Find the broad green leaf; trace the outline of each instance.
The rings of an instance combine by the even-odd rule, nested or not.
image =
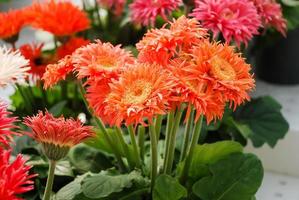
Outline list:
[[[140,172],[134,171],[129,174],[124,174],[112,176],[107,174],[98,174],[86,177],[83,181],[82,186],[82,190],[85,196],[89,198],[100,198],[107,197],[112,194],[120,192],[126,188],[128,188],[132,187],[134,182],[138,182],[140,184],[145,179],[141,176]],[[146,184],[145,181],[144,184]]]
[[[153,200],[179,200],[187,196],[187,191],[178,181],[178,180],[168,175],[161,175],[156,178],[155,186],[153,192]]]
[[[233,154],[228,157],[213,164],[209,168],[211,172],[211,175],[203,178],[198,181],[193,185],[192,189],[193,193],[203,200],[252,200],[255,194],[260,186],[262,182],[263,176],[263,168],[260,160],[255,156],[251,154],[243,154],[239,153],[237,154]]]
[[[191,164],[189,172],[189,175],[190,179],[197,180],[200,178],[209,174],[208,165],[216,162],[224,158],[233,153],[238,153],[243,151],[243,148],[239,143],[231,141],[220,141],[222,142],[218,142],[210,144],[198,145],[195,147],[194,154]]]
[[[66,185],[57,192],[54,199],[57,200],[72,200],[78,195],[81,193],[82,193],[81,187],[81,183],[82,181],[89,173],[82,175],[77,177],[75,180],[70,183]]]
[[[90,171],[96,173],[102,170],[104,170],[113,167],[113,166],[110,159],[105,155],[97,150],[84,144],[81,144],[76,146],[71,149],[68,155],[70,159],[70,162],[74,165],[76,169],[82,171],[80,172],[85,172]]]
[[[288,132],[289,126],[286,120],[283,116],[281,112],[281,107],[279,103],[272,98],[268,96],[254,99],[243,106],[237,109],[234,115],[234,120],[233,124],[237,129],[244,137],[248,136],[252,141],[255,147],[261,147],[264,143],[268,143],[272,147],[274,147],[278,141],[280,139],[284,138],[285,134]]]

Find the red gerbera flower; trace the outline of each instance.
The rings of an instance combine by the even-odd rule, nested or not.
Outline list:
[[[66,1],[61,1],[49,0],[44,3],[39,3],[37,2],[32,5],[30,9],[31,23],[32,26],[49,32],[57,36],[64,36],[71,35],[84,30],[88,29],[90,24],[88,17],[84,11],[80,10],[81,9],[70,2]]]
[[[68,55],[71,55],[74,51],[80,47],[84,46],[90,43],[90,41],[85,39],[81,37],[72,37],[71,39],[64,44],[59,47],[58,46],[57,53],[58,59],[61,59]]]
[[[31,44],[33,45],[27,44],[23,44],[19,49],[22,55],[28,60],[29,60],[30,65],[30,69],[28,72],[34,76],[32,77],[35,77],[39,79],[42,77],[45,71],[46,66],[46,62],[45,64],[44,61],[42,57],[42,52],[43,44]]]
[[[221,33],[225,40],[229,43],[233,39],[239,47],[241,42],[247,44],[250,39],[255,35],[259,34],[258,30],[261,25],[261,21],[256,8],[253,3],[249,0],[196,0],[196,7],[191,15],[195,17],[200,20],[205,28],[210,29],[213,33],[215,38]]]
[[[282,10],[280,4],[278,3],[274,0],[252,0],[256,6],[258,10],[259,15],[261,15],[262,19],[262,21],[265,27],[273,27],[279,31],[279,32],[285,36],[286,34],[287,24],[287,20],[283,18]]]
[[[19,198],[18,195],[25,193],[32,190],[34,187],[33,183],[35,183],[31,180],[35,175],[29,175],[29,171],[31,167],[25,164],[26,160],[21,156],[23,155],[18,155],[14,161],[10,163],[10,151],[4,150],[0,148],[0,195],[1,199],[6,200],[22,200],[22,198]]]
[[[172,11],[178,8],[182,2],[181,0],[134,0],[132,4],[130,5],[132,22],[133,21],[139,23],[145,26],[150,25],[154,26],[157,16],[161,16],[166,22],[167,20],[167,15],[170,15]]]
[[[6,12],[1,12],[0,15],[0,25],[1,23],[0,30],[0,38],[8,41],[12,40],[14,42],[16,41],[19,33],[23,27],[27,22],[26,14],[26,10],[22,9],[18,9],[20,10],[13,10]]]
[[[7,111],[7,106],[3,103],[0,100],[0,145],[9,146],[9,144],[12,140],[13,139],[12,136],[18,134],[10,130],[17,127],[12,123],[16,122],[16,117],[9,117],[9,116],[11,113]]]

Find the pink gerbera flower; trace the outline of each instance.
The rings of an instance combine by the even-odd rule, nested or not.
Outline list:
[[[236,42],[238,46],[243,42],[243,43],[247,44],[248,42],[253,36],[259,34],[258,29],[261,25],[261,21],[256,8],[252,2],[248,0],[196,0],[196,7],[191,15],[202,21],[202,25],[206,28],[211,30],[216,38],[221,32],[224,39],[229,43],[232,39]]]
[[[7,106],[3,103],[0,100],[0,145],[9,146],[9,141],[10,143],[12,139],[12,135],[15,135],[16,133],[12,131],[10,130],[17,127],[16,126],[12,124],[16,121],[16,117],[9,117],[8,115],[12,114],[11,113],[7,111]]]
[[[131,17],[133,22],[141,24],[145,26],[150,25],[154,26],[157,16],[161,16],[163,19],[167,21],[167,15],[168,15],[174,10],[178,8],[178,6],[183,2],[180,0],[135,0],[130,6],[132,12]]]
[[[263,25],[266,27],[271,26],[278,30],[279,32],[285,36],[286,35],[287,23],[286,19],[283,18],[283,16],[280,4],[276,2],[274,1],[276,0],[252,0],[256,6],[259,14],[262,18]]]

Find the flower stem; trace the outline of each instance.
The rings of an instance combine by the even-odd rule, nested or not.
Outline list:
[[[32,105],[30,100],[23,90],[21,86],[17,83],[15,84],[19,92],[23,99],[23,102],[25,106],[26,111],[27,109],[28,114],[32,114]]]
[[[185,126],[184,138],[181,150],[180,161],[181,162],[185,159],[187,152],[190,141],[190,137],[192,126],[194,119],[194,112],[193,108],[191,108],[191,112],[189,117],[187,121],[186,128]]]
[[[166,173],[166,165],[168,152],[169,148],[170,140],[170,136],[173,125],[174,115],[174,111],[170,111],[168,114],[167,118],[166,135],[165,142],[166,140],[165,149],[164,156],[163,169],[163,173]]]
[[[140,149],[140,156],[142,161],[144,160],[145,144],[145,127],[143,126],[139,126],[138,129],[138,145]]]
[[[157,143],[159,141],[161,129],[163,119],[163,115],[158,115],[156,119],[155,120],[155,125],[157,137]]]
[[[108,144],[113,152],[119,164],[121,171],[126,171],[126,167],[122,160],[121,155],[113,146],[113,142],[109,136],[109,135],[106,129],[104,124],[103,123],[99,118],[95,117],[94,118],[94,119],[99,129],[103,132],[104,136],[108,143]],[[92,116],[93,114],[93,112],[91,108],[89,108],[88,103],[85,98],[85,90],[84,90],[82,82],[80,81],[78,84],[82,98],[87,109]]]
[[[128,130],[130,137],[131,142],[133,147],[134,154],[136,161],[136,167],[140,168],[141,164],[140,156],[139,154],[139,150],[137,144],[135,133],[134,129],[132,125],[130,125],[129,127],[128,125]]]
[[[192,158],[194,153],[194,150],[198,142],[200,135],[202,127],[203,117],[204,116],[201,116],[196,123],[194,129],[192,137],[191,142],[187,156],[185,160],[185,162],[183,168],[182,173],[180,177],[180,181],[183,185],[185,183],[188,175],[189,169],[191,165]]]
[[[129,169],[132,170],[134,169],[134,162],[133,162],[131,157],[130,156],[128,147],[123,137],[123,133],[121,129],[122,128],[116,127],[115,126],[115,130],[119,141],[124,152],[127,159],[128,165],[129,165]]]
[[[49,163],[49,169],[47,181],[46,186],[45,192],[43,198],[43,200],[50,200],[51,195],[52,191],[53,184],[54,180],[54,174],[56,165],[56,161],[52,160],[50,160]]]
[[[170,174],[172,169],[174,157],[175,150],[176,138],[177,130],[178,130],[183,110],[182,110],[181,106],[180,106],[177,111],[175,118],[173,127],[170,135],[169,142],[169,148],[167,157],[166,162],[166,169],[164,169],[166,174]]]
[[[153,191],[154,186],[157,175],[157,168],[158,162],[157,147],[158,149],[157,143],[156,134],[154,125],[151,124],[149,128],[150,129],[150,133],[151,149],[151,191]]]

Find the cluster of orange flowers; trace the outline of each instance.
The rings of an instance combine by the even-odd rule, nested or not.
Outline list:
[[[77,49],[71,56],[67,56],[58,63],[47,67],[47,70],[43,78],[45,82],[45,87],[50,87],[66,77],[67,73],[74,73],[80,79],[86,80],[84,85],[87,91],[87,99],[94,112],[106,123],[112,126],[144,124],[146,119],[150,122],[158,115],[167,113],[183,104],[187,104],[187,118],[192,108],[196,110],[195,121],[203,114],[209,122],[222,117],[226,103],[230,103],[230,106],[234,108],[249,98],[248,92],[254,88],[254,80],[250,72],[250,65],[246,63],[239,53],[235,52],[233,47],[224,44],[208,41],[208,34],[195,19],[189,19],[184,16],[167,24],[162,29],[151,29],[136,46],[139,51],[139,58],[134,58],[131,53],[117,46],[99,41]]]

